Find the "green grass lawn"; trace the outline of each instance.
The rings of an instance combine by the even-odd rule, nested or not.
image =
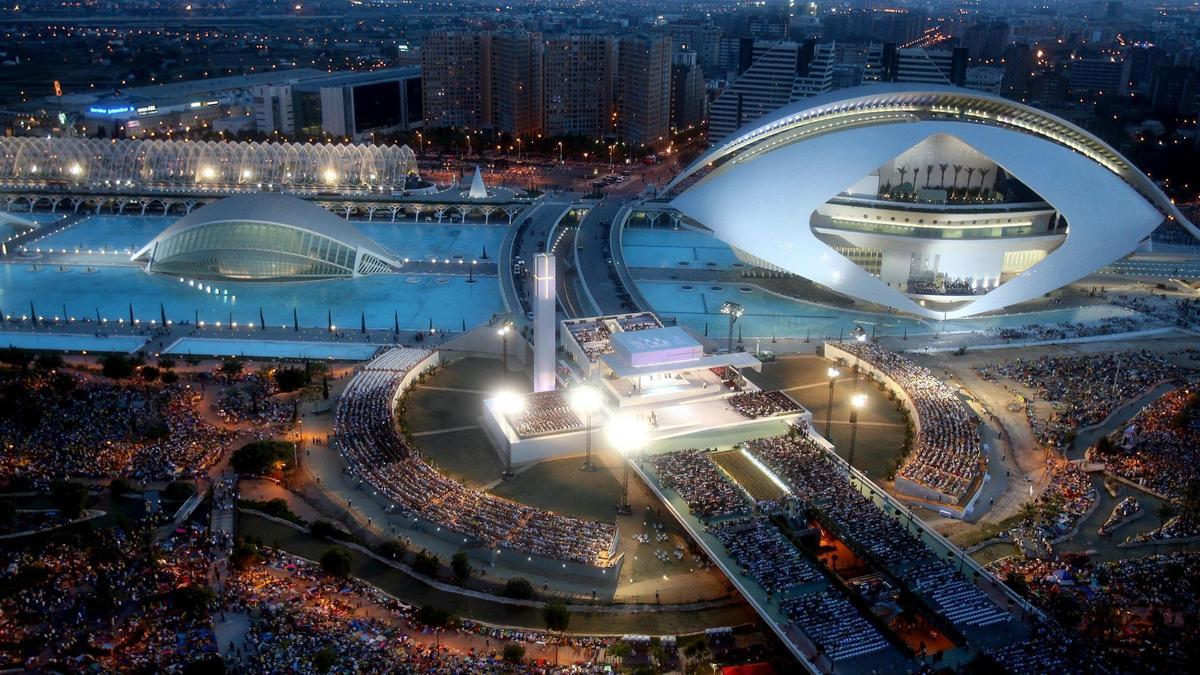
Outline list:
[[[416,444],[438,471],[459,480],[465,481],[470,487],[480,487],[500,478],[504,467],[498,454],[482,429],[469,429],[415,438]]]

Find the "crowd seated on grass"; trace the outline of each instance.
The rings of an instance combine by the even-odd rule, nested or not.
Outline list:
[[[1125,401],[1142,395],[1161,382],[1181,382],[1193,374],[1159,353],[1142,350],[1126,350],[1074,356],[1045,356],[1028,359],[1016,359],[998,364],[977,366],[976,370],[985,379],[992,381],[1009,380],[1031,390],[1036,398],[1054,403],[1056,412],[1053,418],[1043,423],[1031,416],[1031,423],[1044,445],[1056,449],[1064,449],[1076,430],[1100,423]]]
[[[794,545],[787,541],[777,528],[763,517],[752,517],[711,525],[707,528],[722,544],[741,568],[769,593],[780,593],[790,588],[819,581],[823,578],[818,568],[803,555]]]
[[[1147,316],[1133,315],[1106,317],[1095,321],[1083,322],[1065,322],[1041,324],[1033,323],[1018,327],[989,328],[984,334],[1006,340],[1039,341],[1047,341],[1116,334],[1137,331],[1156,323]]]
[[[385,353],[393,367],[377,371],[370,362],[356,374],[339,400],[335,419],[340,451],[349,465],[349,471],[365,480],[406,514],[423,519],[474,540],[475,545],[513,549],[554,559],[590,565],[604,565],[608,554],[614,546],[615,528],[612,524],[555,514],[469,488],[440,473],[424,461],[397,432],[392,407],[406,371],[394,367],[396,355]],[[429,354],[418,349],[403,349],[412,368]]]
[[[524,397],[524,407],[519,413],[505,417],[522,439],[540,435],[580,430],[584,428],[584,424],[559,391],[547,391],[530,394]]]
[[[936,377],[927,369],[892,351],[873,343],[852,341],[836,344],[839,348],[866,362],[892,379],[907,395],[914,405],[920,428],[914,440],[912,449],[897,472],[897,476],[921,485],[957,501],[964,497],[971,486],[982,475],[986,461],[982,450],[978,419],[959,398],[955,390]]]
[[[686,501],[692,514],[703,520],[723,517],[748,512],[749,500],[745,493],[722,473],[709,457],[708,450],[688,449],[651,456],[651,463],[666,487],[674,490]]]
[[[728,399],[729,404],[740,414],[750,419],[755,419],[803,412],[803,408],[786,394],[780,391],[757,391],[736,394]]]
[[[1181,388],[1169,392],[1142,410],[1129,423],[1123,432],[1113,433],[1113,439],[1100,442],[1090,451],[1092,459],[1106,463],[1106,470],[1172,499],[1181,499],[1189,488],[1200,480],[1200,395],[1194,390]]]
[[[6,372],[0,374],[5,403],[0,414],[0,445],[12,449],[0,456],[0,480],[23,476],[40,489],[59,476],[95,478],[122,477],[144,481],[200,477],[233,443],[235,434],[206,422],[197,409],[201,399],[200,392],[185,384],[136,381],[108,382],[63,371],[51,374],[34,371]]]
[[[820,593],[811,593],[800,596],[785,598],[781,604],[784,613],[796,623],[821,651],[833,662],[851,659],[883,650],[888,644],[878,630],[868,622],[839,590],[830,589]]]

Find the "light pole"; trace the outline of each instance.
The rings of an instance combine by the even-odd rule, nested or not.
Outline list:
[[[866,404],[867,398],[865,394],[857,393],[851,399],[851,408],[849,421],[851,425],[851,434],[847,462],[850,468],[853,468],[854,457],[858,419],[858,410]]]
[[[559,141],[557,144],[559,152],[559,163],[562,164],[563,162],[563,142]]]
[[[856,392],[859,388],[859,374],[861,357],[856,350],[856,358],[853,370],[854,370],[854,386]],[[855,332],[855,339],[858,344],[863,344],[866,340],[866,336],[865,331],[859,326]]]
[[[502,376],[506,379],[508,370],[507,347],[507,337],[514,327],[512,321],[507,321],[496,331],[501,338],[502,342]]]
[[[602,401],[601,396],[597,390],[589,386],[583,386],[572,390],[568,394],[568,403],[577,413],[583,415],[586,420],[586,450],[585,461],[582,467],[584,471],[591,472],[596,470],[591,457],[591,445],[592,415],[601,407]]]
[[[836,379],[841,373],[838,369],[831,367],[826,371],[829,378],[829,385],[827,411],[827,416],[825,428],[825,436],[827,440],[830,439],[833,398]]]
[[[423,148],[424,140],[423,135],[421,131],[417,131],[416,134],[418,136],[419,142],[420,154],[423,155]]]
[[[517,137],[516,141],[518,152],[518,162],[522,161],[521,160],[522,154],[522,139],[518,138]]]
[[[495,404],[504,417],[506,422],[516,430],[512,419],[524,412],[526,403],[523,397],[511,391],[500,391],[495,398]],[[509,480],[515,477],[512,468],[512,442],[506,439],[506,465],[501,477],[505,480]]]
[[[621,455],[624,466],[622,496],[621,501],[616,507],[616,511],[622,515],[630,515],[632,511],[629,501],[629,463],[631,459],[630,455],[644,447],[648,441],[649,435],[649,429],[645,422],[635,416],[626,414],[613,418],[606,427],[605,431],[611,446]]]
[[[609,172],[611,175],[614,171],[614,153],[616,145],[614,144],[609,146],[610,162]]]
[[[733,353],[733,327],[736,322],[744,313],[744,308],[740,304],[728,301],[721,305],[720,312],[729,316],[728,343],[727,353]]]

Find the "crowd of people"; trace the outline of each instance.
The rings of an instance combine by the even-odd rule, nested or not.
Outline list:
[[[745,392],[736,394],[728,399],[729,404],[740,414],[750,419],[754,419],[799,413],[803,411],[802,407],[784,392],[772,390],[768,391]]]
[[[986,468],[986,457],[982,451],[978,419],[967,407],[952,388],[925,368],[898,354],[873,342],[839,342],[837,347],[855,356],[886,375],[902,389],[915,408],[915,422],[919,428],[912,449],[897,472],[897,477],[922,485],[954,501],[962,499]]]
[[[715,519],[748,512],[749,499],[742,489],[733,483],[710,459],[708,450],[687,449],[672,452],[653,455],[650,461],[665,486],[677,492],[687,503],[692,514],[703,520]]]
[[[1167,393],[1137,414],[1122,432],[1114,434],[1114,441],[1099,444],[1089,451],[1092,458],[1105,463],[1107,470],[1131,481],[1143,485],[1156,493],[1180,500],[1190,483],[1200,480],[1200,394],[1190,388],[1179,388]]]
[[[401,351],[411,370],[429,354],[421,349],[405,348],[384,353],[388,367],[377,371],[373,361],[362,367],[347,386],[336,408],[335,425],[339,448],[352,473],[364,479],[406,514],[472,539],[473,545],[513,549],[554,559],[604,567],[615,546],[615,525],[553,513],[466,487],[432,468],[398,433],[392,409],[406,371],[396,367],[396,351]]]
[[[1039,341],[1050,341],[1104,335],[1112,335],[1145,329],[1155,322],[1146,316],[1114,316],[1088,322],[1031,323],[1020,327],[1009,327],[989,329],[986,334],[1006,340]]]
[[[619,332],[630,332],[658,328],[663,326],[652,314],[637,314],[619,319],[587,320],[570,321],[565,324],[569,332],[591,362],[595,362],[605,355],[615,353],[610,340],[615,328]],[[611,329],[608,321],[613,321],[616,325]]]
[[[1144,350],[1124,350],[1075,356],[1043,356],[1027,359],[1020,358],[1005,362],[977,366],[976,371],[987,381],[1007,380],[1018,384],[1033,392],[1036,398],[1054,403],[1056,412],[1052,419],[1042,422],[1031,415],[1030,421],[1041,442],[1050,449],[1063,450],[1076,430],[1099,423],[1126,400],[1140,396],[1161,382],[1182,382],[1189,374],[1187,370],[1161,354]]]
[[[225,421],[231,423],[249,422],[259,424],[281,424],[290,422],[293,411],[293,403],[278,396],[279,391],[273,379],[264,373],[243,371],[233,374],[222,374],[220,380],[225,386],[215,407],[217,414]]]
[[[85,655],[108,672],[158,671],[185,664],[216,652],[215,637],[206,611],[185,601],[186,589],[207,589],[209,568],[215,550],[204,528],[189,526],[178,530],[159,546],[146,545],[155,523],[132,523],[128,529],[102,528],[72,540],[48,541],[0,556],[0,636],[0,652],[8,663],[19,663],[31,670],[77,669]],[[203,590],[196,594],[202,603],[209,595]]]
[[[880,651],[887,647],[887,642],[881,633],[859,613],[841,591],[830,589],[821,593],[812,593],[784,599],[781,604],[784,613],[797,624],[824,655],[834,662],[846,660]]]
[[[234,443],[235,433],[206,422],[198,410],[201,393],[182,381],[170,384],[132,380],[111,382],[63,370],[50,374],[31,370],[0,373],[0,387],[5,393],[5,404],[0,413],[0,445],[11,450],[0,455],[0,480],[22,476],[41,489],[57,478],[66,476],[91,478],[122,477],[143,481],[199,478]]]
[[[506,418],[518,435],[524,439],[540,435],[576,431],[584,428],[584,423],[567,402],[561,391],[546,391],[529,394],[524,399],[524,407],[518,412],[508,414]]]
[[[1158,320],[1184,327],[1200,325],[1200,299],[1193,297],[1184,297],[1153,294],[1149,296],[1141,296],[1119,295],[1113,300],[1113,304],[1153,317]]]
[[[746,574],[752,578],[770,594],[781,593],[794,587],[815,582],[823,579],[819,569],[801,553],[794,545],[787,541],[776,527],[763,517],[750,517],[708,526],[708,530],[718,539]]]
[[[972,295],[985,289],[977,289],[975,282],[969,279],[955,278],[957,279],[925,280],[909,279],[907,285],[909,293],[929,295]]]
[[[1176,669],[1194,654],[1195,645],[1200,638],[1200,623],[1197,619],[1197,604],[1200,598],[1200,551],[1181,551],[1098,563],[1087,555],[1071,554],[1048,558],[1008,557],[989,564],[990,569],[1022,592],[1067,629],[1077,629],[1091,651],[1110,660],[1123,671],[1132,668],[1142,673]],[[1044,644],[1055,645],[1056,641],[1044,640]],[[1009,658],[1021,657],[1020,651]]]

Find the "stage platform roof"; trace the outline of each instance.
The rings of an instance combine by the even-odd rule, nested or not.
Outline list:
[[[664,373],[731,366],[741,369],[749,368],[761,372],[762,363],[752,353],[736,352],[729,354],[716,354],[683,361],[674,361],[655,363],[643,366],[636,366],[628,364],[616,354],[605,355],[601,359],[617,377],[628,378]]]

